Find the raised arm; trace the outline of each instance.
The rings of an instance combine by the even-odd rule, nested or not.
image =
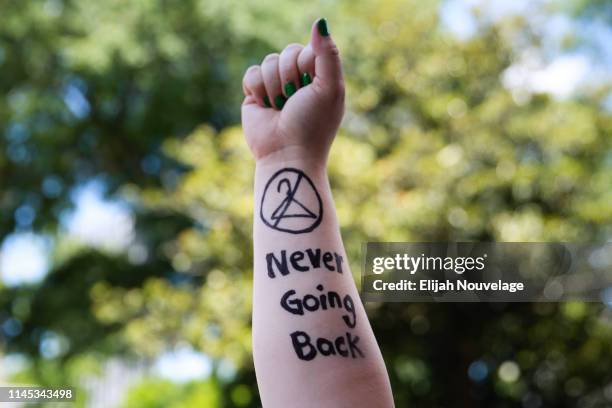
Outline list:
[[[328,32],[326,20],[319,20],[313,25],[310,43],[305,47],[292,43],[279,54],[267,55],[260,65],[248,68],[243,81],[245,96],[242,109],[242,122],[247,141],[256,159],[254,216],[254,275],[253,336],[254,360],[261,399],[264,408],[333,407],[393,407],[393,402],[389,382],[382,357],[357,292],[343,247],[326,170],[328,153],[344,112],[344,88],[340,58],[337,49]]]

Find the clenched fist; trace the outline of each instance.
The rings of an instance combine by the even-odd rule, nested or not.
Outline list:
[[[344,109],[344,86],[339,52],[329,33],[326,20],[321,18],[312,25],[310,44],[305,46],[298,44],[289,44],[280,54],[276,53],[267,55],[260,64],[249,67],[246,71],[243,80],[243,89],[245,96],[242,106],[242,123],[247,142],[255,158],[259,162],[280,158],[284,160],[309,159],[325,163],[329,149],[342,118]]]

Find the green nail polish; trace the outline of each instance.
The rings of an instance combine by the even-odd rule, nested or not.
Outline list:
[[[325,36],[329,36],[328,26],[327,25],[327,21],[325,18],[321,18],[317,23],[317,27],[320,35]]]
[[[311,79],[310,74],[309,76],[308,72],[304,72],[301,77],[301,86],[303,87],[308,85],[312,82]]]
[[[283,95],[277,95],[274,100],[275,100],[275,104],[276,106],[279,110],[283,108],[284,105],[286,100]]]
[[[263,101],[265,106],[269,108],[273,107],[272,106],[270,102],[270,100],[268,96],[266,96],[268,95],[264,96]]]
[[[291,81],[290,81],[286,83],[284,87],[285,93],[287,97],[291,97],[297,90],[295,84]]]

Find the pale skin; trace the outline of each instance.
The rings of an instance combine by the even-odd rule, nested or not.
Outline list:
[[[281,53],[265,56],[260,65],[249,67],[242,82],[245,97],[242,107],[242,123],[247,142],[255,159],[253,349],[256,374],[262,403],[265,408],[334,407],[394,407],[386,368],[352,277],[340,234],[326,169],[328,154],[344,113],[344,85],[339,51],[325,28],[318,21],[313,24],[310,43],[306,45],[290,44]],[[346,302],[326,309],[319,297],[329,292],[336,293]],[[293,312],[282,306],[282,298],[289,293],[290,307]],[[287,99],[282,108],[274,102],[281,94]],[[300,81],[306,72],[313,81],[308,84]],[[291,81],[297,88],[295,92],[284,86]],[[287,257],[283,266],[283,250]]]

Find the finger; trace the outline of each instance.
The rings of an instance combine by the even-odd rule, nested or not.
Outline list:
[[[342,71],[341,62],[338,49],[331,37],[329,33],[326,19],[322,18],[313,23],[311,34],[311,41],[312,47],[315,57],[315,74],[325,87],[330,86],[334,86],[340,84],[342,80]]]
[[[280,110],[284,105],[286,99],[283,95],[282,91],[281,82],[278,66],[279,60],[279,54],[269,54],[264,59],[261,65],[261,70],[266,91],[267,94],[274,107]]]
[[[297,91],[299,84],[299,73],[297,63],[298,56],[304,47],[299,44],[289,44],[281,53],[279,59],[279,70],[281,82],[283,86],[284,95],[288,98],[292,96]]]
[[[252,95],[247,95],[243,100],[242,106],[243,105],[258,105],[260,104],[256,97]]]
[[[300,86],[303,87],[309,85],[314,77],[315,69],[315,57],[312,48],[311,44],[308,45],[302,49],[298,57],[297,61],[298,69],[300,73]]]
[[[243,89],[246,96],[252,96],[254,100],[256,100],[258,105],[265,107],[270,107],[269,99],[268,101],[266,91],[264,84],[260,66],[255,65],[248,68],[243,78]]]

